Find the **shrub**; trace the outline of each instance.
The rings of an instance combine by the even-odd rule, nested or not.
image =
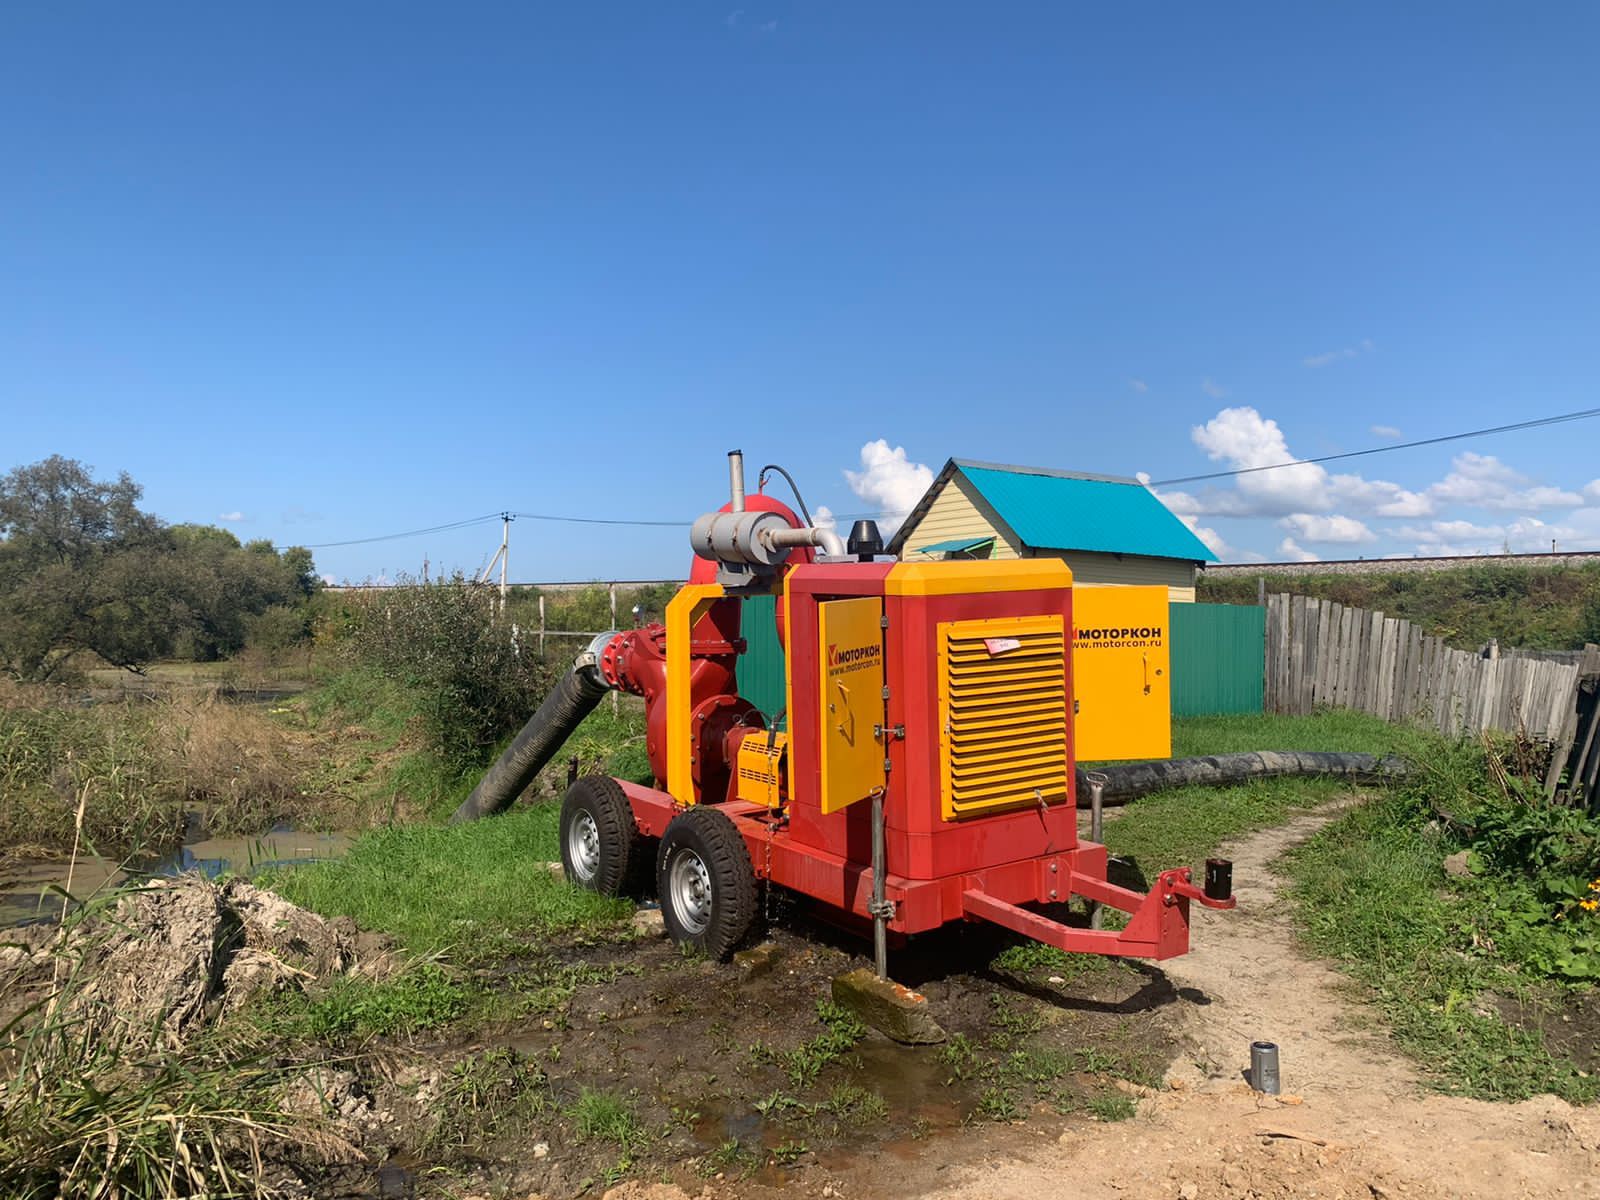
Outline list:
[[[506,735],[520,727],[552,685],[555,674],[524,637],[518,638],[510,623],[496,617],[497,592],[476,585],[459,576],[424,585],[409,581],[390,589],[360,594],[328,616],[349,665],[366,668],[411,690],[432,748],[450,766],[477,764]]]

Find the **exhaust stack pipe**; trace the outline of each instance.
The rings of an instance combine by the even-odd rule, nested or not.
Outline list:
[[[746,511],[746,493],[742,450],[735,449],[728,453],[730,475],[731,511],[735,513],[742,513]]]

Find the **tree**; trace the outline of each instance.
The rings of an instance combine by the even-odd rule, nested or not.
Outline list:
[[[97,481],[83,464],[58,455],[0,477],[0,668],[18,678],[45,681],[61,677],[75,652],[92,651],[111,664],[132,669],[182,650],[196,657],[213,658],[242,648],[251,620],[275,606],[302,604],[317,582],[309,551],[297,547],[279,554],[267,540],[243,546],[231,532],[211,526],[169,526],[138,508],[142,489],[124,472],[114,482]]]
[[[51,679],[74,650],[92,648],[117,665],[131,665],[169,648],[173,607],[153,567],[170,545],[160,522],[137,508],[143,490],[124,472],[115,482],[95,481],[81,463],[57,455],[12,471],[0,481],[0,660],[11,674],[31,679]]]

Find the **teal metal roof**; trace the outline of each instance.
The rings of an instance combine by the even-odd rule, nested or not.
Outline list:
[[[1144,485],[1135,480],[1048,472],[953,460],[952,465],[961,471],[1027,546],[1037,549],[1077,550],[1214,562],[1217,556]]]
[[[923,546],[917,548],[917,553],[952,552],[965,552],[996,541],[994,535],[972,538],[954,539]]]

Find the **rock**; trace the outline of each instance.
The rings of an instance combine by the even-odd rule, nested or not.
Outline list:
[[[860,968],[835,977],[832,982],[832,999],[871,1027],[902,1044],[932,1044],[946,1041],[946,1034],[933,1018],[925,997],[891,981],[880,981],[871,969]]]
[[[665,936],[664,918],[659,908],[641,908],[633,915],[631,923],[635,936],[641,938],[647,938]]]
[[[548,1142],[536,1142],[532,1148],[532,1154],[535,1159],[544,1159],[549,1155],[550,1149]]]
[[[1458,878],[1471,876],[1470,861],[1470,851],[1464,850],[1444,858],[1443,866],[1447,875]]]
[[[1179,1200],[1197,1200],[1199,1192],[1197,1185],[1191,1182],[1183,1182],[1178,1189],[1178,1194]]]
[[[752,979],[770,971],[781,956],[781,950],[777,943],[771,941],[734,953],[733,962],[745,979]]]
[[[559,861],[551,861],[543,864],[546,871],[553,877],[559,879],[565,879],[565,873],[563,864]]]

